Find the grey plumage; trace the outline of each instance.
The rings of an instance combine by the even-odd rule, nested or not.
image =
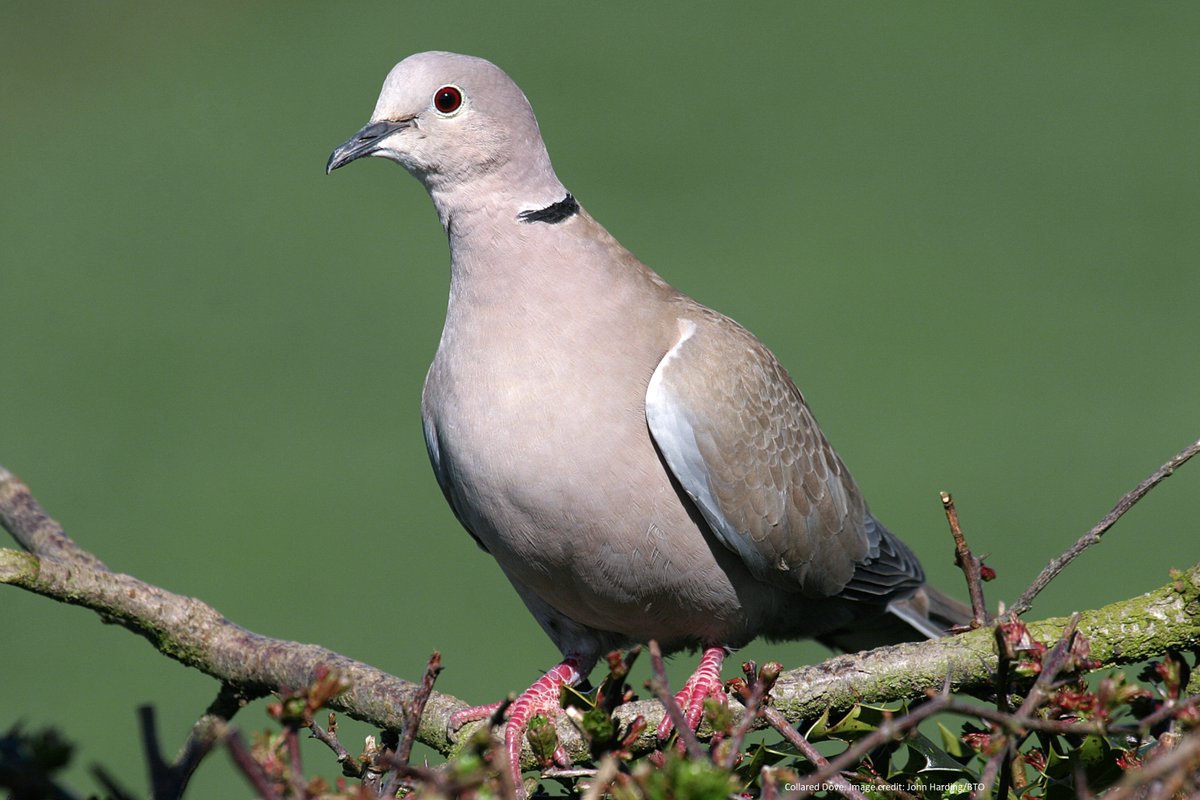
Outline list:
[[[928,588],[916,556],[873,517],[844,464],[825,439],[795,384],[767,348],[737,323],[678,292],[617,242],[574,200],[555,175],[526,97],[502,71],[482,59],[446,53],[422,53],[406,59],[390,72],[369,125],[332,154],[329,171],[364,155],[381,156],[401,163],[427,187],[448,235],[451,254],[451,295],[441,341],[426,380],[422,406],[426,440],[437,479],[458,519],[493,557],[572,667],[563,674],[585,673],[606,650],[654,638],[666,649],[737,647],[760,635],[775,638],[815,637],[848,648],[937,634],[964,609]],[[942,618],[929,619],[931,604]]]

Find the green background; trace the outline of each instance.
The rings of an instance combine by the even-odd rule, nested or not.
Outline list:
[[[988,597],[1011,602],[1043,565],[1101,517],[1119,496],[1198,434],[1197,306],[1200,301],[1200,5],[1179,3],[667,4],[468,4],[464,3],[5,3],[0,18],[0,463],[19,474],[76,539],[116,569],[208,602],[232,619],[263,634],[319,643],[412,679],[436,647],[447,664],[439,688],[479,703],[527,686],[557,655],[489,558],[459,529],[431,477],[419,428],[419,390],[439,334],[448,281],[445,239],[423,189],[394,164],[369,160],[325,177],[327,154],[367,120],[386,70],[413,51],[447,48],[489,57],[510,72],[531,98],[562,181],[622,241],[675,285],[751,327],[786,363],[881,518],[915,548],[935,581],[962,594],[937,491],[953,491],[970,541],[1000,573]],[[214,681],[158,656],[145,642],[85,611],[0,588],[0,728],[17,720],[61,726],[81,747],[73,783],[92,789],[83,767],[99,760],[139,792],[145,787],[133,708],[153,702],[169,753],[216,692]],[[1032,613],[1042,617],[1114,601],[1164,583],[1168,569],[1194,563],[1200,472],[1187,466],[1045,592]],[[192,797],[248,796],[220,753],[198,775]],[[752,645],[745,655],[797,665],[825,655],[814,644]],[[236,719],[244,729],[266,726],[260,703]],[[333,776],[330,758],[313,753],[308,766]],[[671,665],[676,683],[692,668],[690,656]]]

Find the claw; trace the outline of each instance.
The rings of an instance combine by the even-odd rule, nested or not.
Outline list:
[[[504,743],[508,765],[518,797],[525,797],[520,760],[522,740],[529,721],[536,715],[541,714],[552,720],[557,718],[560,712],[560,694],[563,686],[573,686],[579,683],[591,665],[585,658],[570,656],[541,677],[509,706],[504,735]],[[488,717],[500,707],[500,703],[461,709],[450,717],[450,726],[455,728],[472,721]],[[555,762],[569,765],[570,760],[560,746],[554,753]]]
[[[703,715],[705,698],[714,697],[724,701],[725,697],[723,683],[721,679],[721,668],[727,651],[722,647],[706,647],[703,652],[699,665],[693,674],[688,678],[681,691],[676,694],[675,700],[683,711],[686,722],[691,730],[696,730]],[[657,729],[657,736],[660,742],[668,738],[675,727],[669,716],[665,716]]]
[[[503,705],[503,701],[500,702],[478,706],[469,707],[458,711],[452,714],[449,719],[449,726],[452,730],[456,730],[468,723],[490,717],[498,709]]]

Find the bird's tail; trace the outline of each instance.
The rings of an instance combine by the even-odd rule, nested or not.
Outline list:
[[[892,644],[936,638],[947,635],[952,627],[968,624],[972,616],[971,610],[964,604],[927,584],[923,584],[908,596],[897,598],[887,604],[885,613],[870,619],[860,620],[850,627],[820,637],[821,642],[847,653]]]
[[[912,596],[891,602],[888,607],[889,614],[897,617],[926,638],[936,638],[947,635],[951,628],[969,623],[972,617],[971,609],[959,601],[927,584],[923,584]]]

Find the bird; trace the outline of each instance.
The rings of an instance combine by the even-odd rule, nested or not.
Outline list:
[[[940,636],[970,617],[964,605],[929,586],[916,555],[874,517],[846,466],[822,433],[797,385],[769,349],[743,326],[677,290],[623,246],[587,212],[556,175],[529,100],[504,70],[480,57],[437,51],[409,55],[388,73],[368,123],[331,153],[326,174],[366,156],[401,164],[429,193],[449,242],[450,286],[444,328],[421,394],[424,438],[437,481],[459,523],[495,561],[563,658],[510,704],[504,734],[508,763],[519,785],[522,732],[535,714],[556,715],[562,686],[580,684],[603,654],[655,640],[665,652],[700,651],[700,664],[676,696],[690,728],[699,725],[705,698],[722,696],[721,665],[727,655],[757,637],[778,640],[812,638],[846,651]],[[459,711],[452,725],[484,717],[498,704]],[[657,733],[670,735],[669,719]]]

